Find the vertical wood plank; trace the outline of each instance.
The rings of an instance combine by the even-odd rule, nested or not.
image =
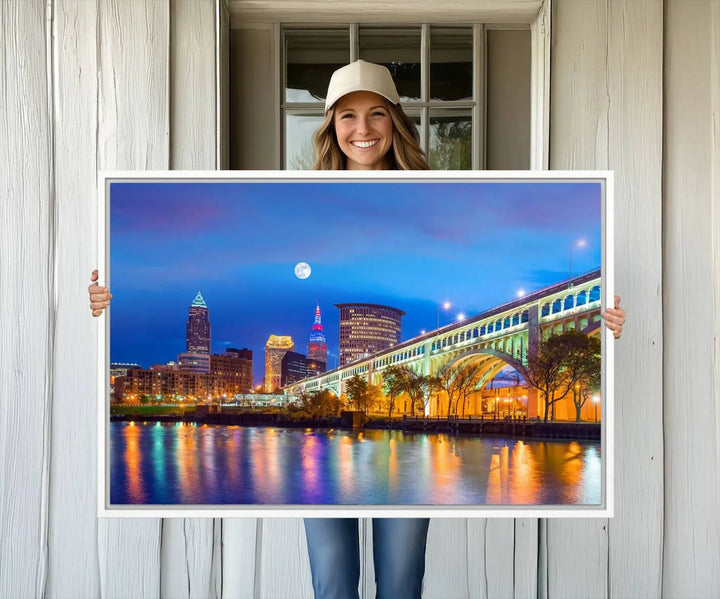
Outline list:
[[[468,578],[469,598],[474,599],[497,598],[513,598],[515,594],[514,572],[515,552],[515,520],[489,518],[487,519],[467,519],[468,537],[467,547],[468,557]]]
[[[173,170],[211,170],[216,168],[216,94],[217,84],[216,79],[215,16],[214,3],[194,0],[171,0],[170,104],[170,132],[171,146],[170,163]]]
[[[193,0],[170,0],[170,165],[172,169],[187,170],[213,170],[216,162],[216,147],[215,12],[213,3]],[[220,567],[213,568],[213,558],[219,566],[220,556],[214,552],[216,527],[213,519],[183,519],[173,518],[164,520],[163,527],[161,557],[161,594],[165,597],[182,598],[215,596],[222,583],[217,577],[223,575]]]
[[[262,519],[248,518],[222,519],[223,529],[222,562],[223,566],[222,585],[222,599],[256,599],[256,567],[257,531]]]
[[[169,165],[169,104],[168,95],[169,9],[168,2],[125,2],[118,0],[104,0],[99,5],[99,33],[100,53],[99,78],[98,165],[100,169],[167,169]],[[158,597],[160,593],[160,560],[162,525],[161,519],[100,519],[98,527],[98,546],[103,597]],[[100,317],[100,326],[104,326],[108,314]]]
[[[609,589],[611,597],[660,597],[662,590],[663,504],[663,388],[661,376],[663,348],[662,313],[662,185],[663,8],[661,0],[640,1],[608,2],[608,29],[607,72],[609,107],[609,147],[608,168],[615,171],[615,287],[628,314],[627,329],[615,346],[615,517],[607,522],[609,533]]]
[[[2,70],[0,94],[0,221],[2,228],[0,239],[0,442],[0,597],[35,597],[43,595],[47,571],[48,486],[52,396],[51,383],[55,317],[52,226],[54,218],[50,105],[48,84],[47,27],[44,1],[0,3],[0,63]]]
[[[718,222],[720,137],[718,133],[718,108],[720,104],[720,79],[717,72],[720,61],[720,11],[713,1],[666,1],[664,202],[663,229],[665,235],[663,281],[665,354],[664,358],[665,408],[665,526],[663,568],[663,595],[669,597],[712,596],[720,585],[720,382],[717,377],[720,339],[717,335],[719,318],[717,290],[720,273],[718,269],[718,231],[710,227]]]
[[[713,235],[713,289],[715,322],[713,335],[714,345],[714,364],[713,375],[715,403],[715,421],[718,428],[718,433],[715,438],[716,450],[716,463],[720,463],[720,403],[717,399],[720,394],[720,327],[720,318],[716,315],[720,314],[720,166],[720,117],[720,110],[720,4],[715,3],[711,10],[711,21],[715,26],[713,27],[710,63],[711,107],[712,114],[717,116],[712,120],[712,145],[710,157],[713,168],[711,174],[711,211],[712,215],[711,224]]]
[[[96,201],[97,47],[96,43],[97,5],[83,0],[68,0],[54,3],[53,82],[54,89],[55,189],[56,214],[55,231],[57,325],[53,375],[53,425],[51,453],[49,567],[46,596],[50,598],[77,597],[98,597],[100,593],[99,568],[97,553],[97,453],[95,408],[97,391],[94,377],[87,375],[94,370],[97,324],[89,311],[86,289],[92,269],[96,267]]]
[[[303,521],[299,518],[263,518],[260,527],[261,533],[258,539],[258,558],[255,569],[256,591],[258,597],[293,599],[313,599],[313,594],[309,560]]]
[[[565,0],[553,2],[551,76],[550,169],[603,169],[608,167],[608,119],[609,99],[606,76],[607,64],[607,2],[578,3]],[[607,520],[583,519],[547,519],[540,544],[541,560],[548,569],[542,574],[542,596],[578,599],[582,597],[607,597],[608,556],[607,551]]]
[[[615,520],[547,521],[547,572],[548,596],[569,597],[640,596],[659,595],[661,581],[659,568],[662,543],[662,385],[657,376],[662,366],[661,246],[660,242],[661,195],[662,69],[662,6],[657,2],[600,2],[592,4],[563,1],[554,3],[551,103],[551,168],[615,170],[615,220],[616,288],[628,313],[628,324],[622,340],[616,344],[615,377]],[[637,555],[648,556],[641,566],[633,556]]]
[[[539,520],[535,518],[515,518],[514,525],[514,598],[519,599],[526,597],[539,597],[538,564]]]
[[[431,519],[428,534],[426,557],[426,569],[423,590],[423,599],[446,599],[450,597],[458,599],[467,599],[471,596],[469,586],[469,568],[477,566],[469,560],[468,549],[468,544],[477,542],[476,538],[469,539],[467,518],[437,518]]]

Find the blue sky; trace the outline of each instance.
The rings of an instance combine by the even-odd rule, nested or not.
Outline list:
[[[467,183],[349,182],[153,182],[112,183],[111,188],[110,287],[114,296],[111,308],[111,362],[136,362],[145,367],[175,359],[185,348],[185,331],[188,309],[197,292],[201,291],[211,314],[213,353],[223,353],[226,347],[247,347],[253,350],[255,383],[260,384],[264,373],[264,345],[269,334],[291,334],[298,352],[305,353],[317,299],[320,303],[330,353],[338,354],[338,303],[367,302],[387,304],[404,310],[402,338],[407,339],[436,327],[438,303],[450,301],[453,308],[441,314],[441,327],[462,312],[469,316],[515,298],[519,289],[529,292],[569,277],[570,247],[581,238],[587,246],[573,250],[573,274],[578,274],[601,266],[601,189],[598,183],[562,182]],[[295,263],[309,262],[313,274],[302,281],[293,274]]]

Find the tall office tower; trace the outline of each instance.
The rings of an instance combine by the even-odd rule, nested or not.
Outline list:
[[[401,317],[406,314],[401,310],[389,306],[363,303],[335,304],[340,310],[340,322],[339,327],[340,337],[339,348],[340,366],[344,365],[382,350],[390,348],[400,342],[401,336]]]
[[[290,336],[284,336],[270,335],[265,347],[265,372],[264,385],[266,393],[271,393],[282,386],[282,359],[287,351],[294,351],[294,342]]]
[[[186,326],[186,353],[200,353],[210,355],[211,351],[211,327],[209,319],[209,310],[200,292],[198,292],[189,309],[189,314]]]
[[[321,320],[319,302],[316,306],[314,323],[312,327],[312,331],[310,335],[310,340],[307,346],[307,359],[316,364],[315,373],[326,371],[327,359],[327,345],[325,336],[323,332],[323,326]],[[321,363],[323,366],[319,367]]]
[[[292,351],[287,351],[283,357],[281,363],[281,383],[283,386],[297,382],[307,377],[306,355]]]

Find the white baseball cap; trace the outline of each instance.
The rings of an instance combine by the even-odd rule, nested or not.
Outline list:
[[[332,74],[327,93],[325,104],[325,113],[329,110],[335,102],[345,95],[355,91],[369,91],[379,94],[393,104],[398,104],[400,100],[395,84],[387,67],[362,60],[357,60],[337,70]]]

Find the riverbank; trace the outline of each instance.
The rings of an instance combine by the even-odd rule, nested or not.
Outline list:
[[[110,421],[177,422],[223,425],[248,426],[264,426],[294,428],[336,428],[352,430],[354,428],[378,429],[425,433],[447,433],[459,435],[495,435],[519,437],[566,439],[601,440],[601,427],[600,423],[574,422],[542,422],[526,420],[500,420],[472,418],[459,419],[435,418],[372,418],[360,426],[353,426],[353,418],[346,413],[344,417],[307,420],[293,420],[283,413],[242,412],[234,413],[210,413],[203,410],[169,414],[147,413],[128,413],[111,415]]]

